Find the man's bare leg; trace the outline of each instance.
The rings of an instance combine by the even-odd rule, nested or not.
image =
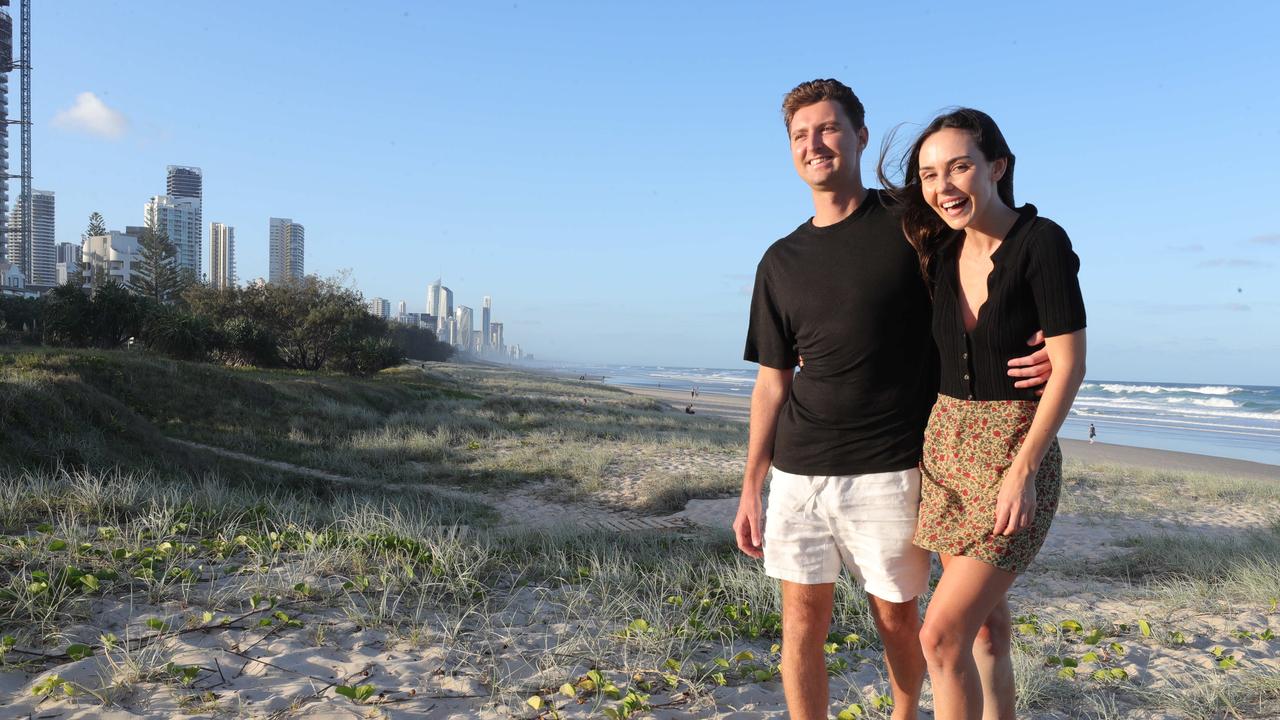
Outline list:
[[[916,598],[899,604],[868,594],[869,605],[884,647],[893,699],[893,720],[913,720],[917,717],[922,685],[926,670],[926,663],[919,640],[921,624],[918,604]]]
[[[792,720],[828,720],[829,690],[824,645],[828,636],[833,607],[834,583],[807,585],[783,580],[782,585],[782,624],[781,673],[785,695]]]

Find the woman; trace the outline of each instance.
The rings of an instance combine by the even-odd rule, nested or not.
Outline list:
[[[927,426],[922,464],[922,499],[915,544],[939,554],[944,572],[930,602],[920,635],[932,682],[936,720],[1014,718],[1013,674],[1009,655],[1011,622],[1006,592],[1041,547],[1057,505],[1061,473],[1061,455],[1056,436],[1084,376],[1085,312],[1076,275],[1079,262],[1064,231],[1029,205],[1015,209],[1013,195],[1014,156],[993,119],[978,110],[962,109],[939,116],[925,128],[904,159],[903,187],[892,186],[881,158],[880,179],[902,202],[904,232],[917,251],[934,297],[932,328],[942,364],[940,394]],[[1026,352],[1025,339],[1041,327],[1054,371],[1039,402],[1032,391],[1011,388],[1005,376],[1007,361]]]

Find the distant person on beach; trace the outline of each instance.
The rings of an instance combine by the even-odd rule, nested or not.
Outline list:
[[[1088,434],[1088,438],[1089,444],[1093,444],[1095,440],[1097,434],[1096,429],[1093,423],[1090,423]]]
[[[996,123],[984,112],[963,108],[938,116],[921,133],[901,162],[902,187],[891,185],[882,154],[879,178],[900,204],[904,233],[916,249],[932,295],[932,332],[941,359],[940,389],[926,428],[923,451],[921,499],[915,545],[938,554],[944,570],[929,603],[920,637],[929,670],[937,719],[1014,718],[1014,677],[1010,658],[1011,618],[1006,593],[1041,548],[1058,504],[1063,459],[1056,437],[1083,379],[1085,367],[1085,309],[1077,277],[1079,261],[1064,230],[1030,205],[1014,206],[1014,157]],[[1004,378],[1008,360],[1025,350],[1024,338],[1042,328],[1054,372],[1039,399],[1032,390],[1013,388]]]
[[[692,404],[688,404],[685,409],[685,413],[690,414],[695,414],[695,411]]]
[[[919,502],[921,436],[936,392],[937,360],[930,333],[930,300],[914,249],[907,243],[889,197],[863,186],[859,161],[869,139],[862,104],[851,89],[835,80],[817,80],[796,86],[784,99],[783,109],[795,170],[812,191],[815,215],[766,251],[757,268],[744,357],[760,365],[752,396],[748,453],[739,508],[733,526],[740,550],[763,560],[766,573],[782,581],[782,681],[792,719],[828,718],[828,681],[823,647],[829,633],[835,582],[843,566],[865,587],[872,614],[885,647],[896,720],[915,719],[926,665],[919,641],[920,617],[916,598],[929,587],[929,552],[912,545]],[[1047,354],[1041,351],[1009,363],[1018,388],[1042,385],[1048,373]],[[762,517],[761,490],[772,466],[767,519]],[[802,373],[795,372],[801,354],[806,359]]]

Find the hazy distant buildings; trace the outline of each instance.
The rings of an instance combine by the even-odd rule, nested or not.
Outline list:
[[[446,332],[445,324],[454,319],[453,292],[447,287],[443,286],[441,280],[437,280],[427,288],[426,314],[431,315],[437,318],[437,326],[434,328],[439,339],[444,340]]]
[[[135,264],[141,261],[140,254],[139,237],[143,228],[129,227],[125,232],[111,231],[104,235],[86,236],[81,247],[81,262],[86,279],[91,279],[101,271],[108,279],[113,279],[126,286],[132,284]]]
[[[13,287],[8,282],[15,270],[22,272],[10,263],[5,262],[8,256],[6,244],[6,225],[4,221],[9,210],[8,201],[9,152],[8,135],[8,108],[7,101],[8,87],[7,72],[13,64],[13,20],[6,10],[0,9],[0,62],[5,72],[0,72],[0,269],[0,286]]]
[[[209,280],[212,287],[217,290],[224,290],[236,287],[235,242],[234,227],[222,223],[212,222],[210,226],[210,263]]]
[[[304,256],[305,234],[304,227],[286,218],[273,218],[269,218],[269,282],[276,283],[301,280],[304,276]]]
[[[481,332],[481,339],[477,346],[482,353],[483,349],[488,342],[490,330],[492,299],[491,301],[491,296],[484,296],[482,303],[482,316],[480,332]]]
[[[174,197],[166,195],[158,195],[152,197],[144,207],[145,224],[163,233],[176,250],[176,267],[181,270],[188,270],[199,278],[201,269],[202,257],[201,208],[199,199],[186,197]]]
[[[489,326],[489,333],[487,340],[489,347],[493,348],[497,353],[501,354],[505,352],[503,333],[503,323],[499,322],[491,322]]]
[[[22,197],[18,198],[9,216],[6,237],[6,260],[23,272],[28,285],[51,287],[56,284],[55,215],[55,197],[52,191],[32,190],[32,229],[30,246],[26,246],[22,240],[23,206]]]
[[[376,317],[386,320],[390,318],[390,301],[384,298],[374,297],[369,302],[370,313]]]

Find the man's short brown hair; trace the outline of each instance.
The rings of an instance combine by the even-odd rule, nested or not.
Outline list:
[[[865,116],[864,106],[851,89],[836,79],[817,79],[799,84],[785,96],[782,106],[785,124],[788,129],[795,113],[802,108],[826,100],[830,100],[839,103],[856,129],[864,128]]]

